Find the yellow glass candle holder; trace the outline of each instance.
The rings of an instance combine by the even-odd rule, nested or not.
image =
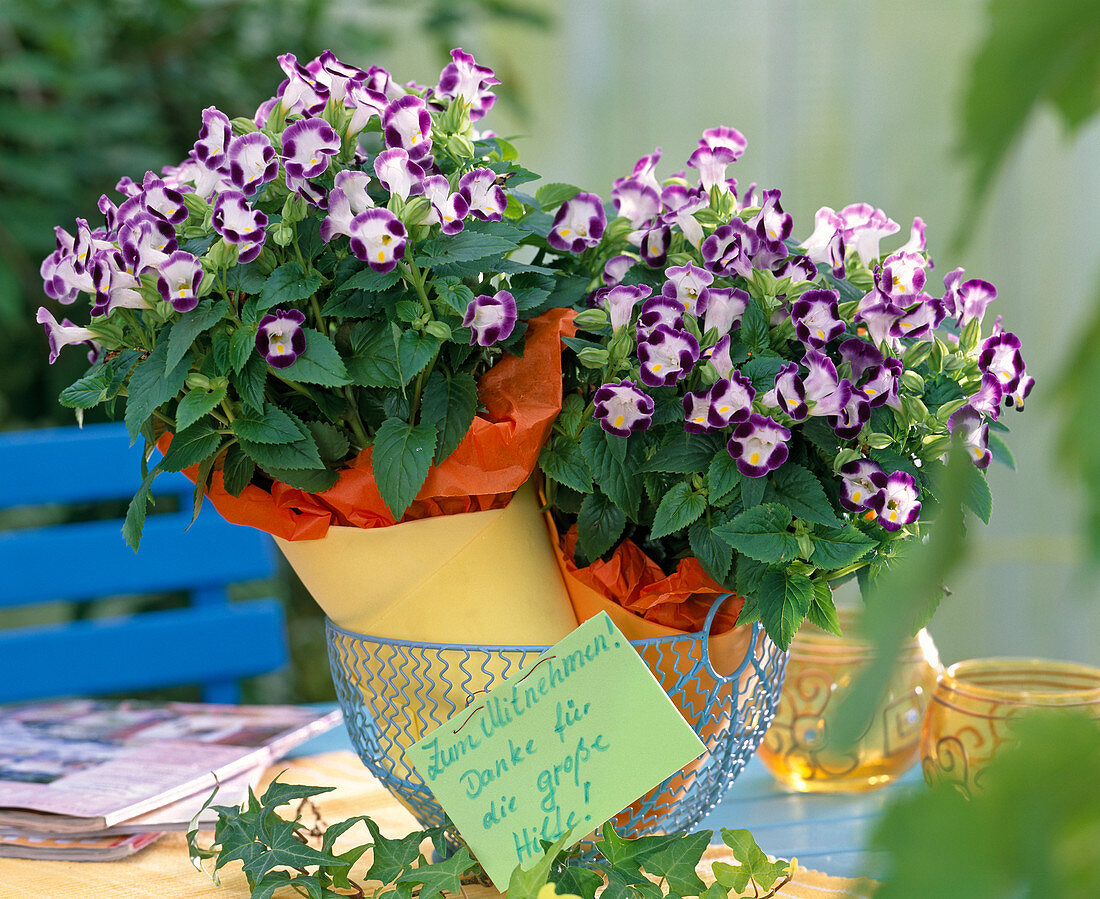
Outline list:
[[[937,681],[921,731],[921,764],[926,781],[931,785],[946,780],[967,797],[980,789],[985,766],[1001,748],[1012,743],[1011,720],[1026,712],[1039,709],[1076,711],[1100,720],[1100,670],[1080,664],[1038,659],[991,658],[959,662],[946,669]]]
[[[844,636],[838,637],[806,624],[790,645],[787,673],[777,714],[757,754],[778,781],[802,792],[856,792],[876,789],[900,777],[918,760],[920,728],[928,700],[941,667],[935,646],[925,630],[903,645],[895,672],[884,699],[854,746],[838,747],[830,743],[830,731],[836,711],[862,668],[873,658],[873,646],[858,635],[858,609],[840,608],[839,615]]]

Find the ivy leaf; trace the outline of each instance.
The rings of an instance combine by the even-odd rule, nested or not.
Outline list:
[[[732,520],[715,528],[713,533],[740,553],[769,564],[790,561],[798,555],[799,545],[795,536],[786,530],[792,520],[791,512],[780,504],[771,503],[750,508]]]
[[[347,366],[349,374],[355,384],[365,387],[388,388],[399,388],[403,385],[396,347],[392,336],[388,331],[380,329],[378,324],[373,322],[364,322],[353,327],[350,333],[353,355],[348,361]]]
[[[699,896],[706,888],[706,884],[697,876],[696,869],[709,845],[713,831],[701,831],[691,834],[677,835],[664,846],[646,856],[643,866],[647,872],[665,878],[670,890],[683,896]]]
[[[964,504],[976,514],[984,523],[989,524],[992,508],[992,498],[990,489],[984,473],[974,465],[970,465],[967,470],[962,496]]]
[[[222,467],[223,484],[227,492],[236,497],[240,495],[243,490],[252,480],[255,470],[255,464],[252,459],[247,456],[239,444],[233,444],[227,451]]]
[[[580,192],[579,188],[569,184],[556,182],[540,185],[535,194],[535,200],[543,212],[548,212],[553,210],[572,199]]]
[[[190,354],[185,354],[172,369],[166,368],[168,341],[163,337],[149,356],[137,365],[130,377],[125,414],[125,423],[132,441],[136,439],[144,423],[157,408],[177,395],[181,390],[190,367]]]
[[[446,459],[455,449],[469,430],[475,416],[478,402],[477,385],[472,375],[465,371],[451,376],[436,369],[429,377],[425,385],[421,400],[421,421],[433,425],[439,435],[439,442],[435,456],[436,463]]]
[[[779,502],[786,506],[795,516],[807,521],[835,528],[841,524],[837,517],[820,481],[809,470],[792,463],[788,463],[773,472],[765,494],[765,500],[769,502]]]
[[[688,483],[681,481],[673,486],[662,499],[655,513],[651,533],[652,539],[659,539],[681,530],[697,520],[707,508],[706,499],[701,494],[694,492]]]
[[[199,334],[212,327],[224,318],[228,311],[228,304],[224,299],[214,304],[209,300],[203,300],[196,308],[180,317],[173,325],[167,341],[168,347],[165,363],[166,370],[174,368],[193,345]]]
[[[384,421],[376,432],[372,458],[373,471],[379,490],[386,505],[399,521],[425,482],[433,458],[437,437],[436,427],[424,422],[414,425],[397,418],[389,418]]]
[[[581,447],[595,482],[604,493],[630,517],[638,515],[643,485],[636,475],[641,462],[642,443],[634,438],[640,436],[636,434],[629,438],[622,438],[608,434],[598,425],[590,423],[581,435]]]
[[[271,403],[265,403],[261,412],[243,412],[235,418],[230,427],[236,437],[254,443],[271,444],[294,443],[306,436],[299,419]]]
[[[321,276],[315,272],[307,276],[301,264],[297,262],[288,262],[278,267],[269,275],[262,288],[256,307],[258,313],[279,305],[289,305],[312,296],[321,285]]]
[[[342,386],[350,383],[348,372],[340,355],[330,339],[314,329],[304,328],[306,349],[293,363],[282,370],[287,377],[301,383],[329,386]]]
[[[818,568],[827,571],[839,570],[854,564],[875,546],[876,542],[850,523],[846,528],[824,530],[813,535],[814,551],[809,560]]]
[[[733,553],[732,547],[714,533],[712,523],[701,517],[690,526],[688,533],[691,550],[706,572],[719,584],[725,584],[732,563]],[[724,513],[717,513],[722,515],[721,522],[714,523],[724,523]]]
[[[447,859],[428,865],[419,865],[410,872],[397,879],[396,885],[421,885],[418,899],[436,899],[445,891],[456,895],[460,893],[462,888],[462,875],[479,863],[471,856],[467,847],[463,846]]]
[[[711,464],[717,448],[722,440],[711,435],[696,435],[681,430],[672,441],[661,446],[650,460],[642,467],[642,471],[684,474],[705,472]]]
[[[597,490],[587,495],[583,500],[577,522],[578,532],[578,543],[582,551],[590,562],[601,556],[611,548],[622,534],[626,524],[626,515],[611,499]]]
[[[210,389],[196,388],[191,390],[179,401],[176,411],[176,427],[178,431],[183,431],[217,407],[225,399],[227,392],[227,386],[224,382]]]
[[[538,861],[525,871],[520,864],[512,871],[506,893],[509,899],[535,899],[542,887],[546,884],[549,872],[554,860],[563,847],[572,837],[573,830],[571,827],[546,849]]]
[[[813,598],[813,585],[805,574],[784,569],[769,569],[761,578],[757,597],[761,620],[770,637],[781,649],[786,650],[802,622],[808,614]]]
[[[399,364],[401,383],[406,384],[426,367],[440,349],[441,343],[440,339],[428,333],[421,334],[413,330],[402,331],[397,341],[397,353]]]
[[[832,591],[825,577],[817,577],[812,580],[813,593],[811,605],[807,614],[807,619],[820,629],[837,636],[842,636],[842,632],[832,595]]]
[[[373,844],[373,858],[371,867],[362,878],[367,881],[378,881],[384,884],[391,884],[410,870],[420,854],[419,846],[424,834],[420,830],[401,839],[390,839],[383,836],[377,824],[368,817],[365,822],[371,833]]]
[[[742,476],[736,466],[736,462],[724,447],[716,452],[708,468],[707,479],[709,501],[713,504],[717,504],[727,497],[742,481]]]
[[[539,458],[539,466],[547,477],[582,494],[590,494],[593,489],[592,477],[579,444],[565,437],[556,437],[543,448]]]

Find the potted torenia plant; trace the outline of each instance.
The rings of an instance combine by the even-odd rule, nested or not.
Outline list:
[[[579,611],[616,603],[650,623],[697,631],[715,597],[733,592],[741,597],[715,629],[757,620],[784,649],[805,619],[832,633],[840,631],[829,586],[853,574],[875,576],[905,542],[921,538],[931,523],[930,489],[955,434],[974,462],[966,501],[987,521],[991,500],[984,473],[992,457],[1011,460],[1001,438],[1004,407],[1021,410],[1034,382],[1024,366],[1017,337],[985,319],[995,287],[956,268],[934,289],[921,219],[915,220],[907,243],[886,254],[880,242],[900,229],[885,213],[866,204],[817,211],[813,232],[797,240],[777,190],[740,189],[726,170],[745,151],[745,138],[732,127],[707,130],[687,163],[694,177],[656,178],[659,151],[643,159],[611,189],[613,221],[594,198],[558,212],[560,238],[567,241],[579,220],[593,222],[580,259],[593,276],[589,307],[576,316],[577,336],[569,338],[565,404],[540,461],[558,540],[559,560]]]
[[[530,488],[511,500],[530,475],[561,401],[560,334],[574,297],[561,297],[552,253],[531,264],[512,258],[521,245],[538,240],[560,190],[539,191],[547,206],[517,198],[514,188],[537,177],[519,164],[512,144],[476,129],[494,102],[494,73],[458,48],[434,85],[400,84],[381,68],[358,69],[327,52],[303,65],[290,53],[278,58],[285,80],[253,116],[233,119],[214,107],[204,110],[197,142],[184,162],[118,185],[121,199],[101,198],[99,226],[78,219],[74,235],[58,227],[57,248],[41,266],[48,297],[67,307],[86,297],[85,323],[76,325],[40,308],[53,360],[66,344],[90,344],[93,360],[87,374],[61,394],[61,402],[80,411],[102,404],[122,411],[130,435],[164,451],[129,507],[124,536],[136,549],[156,475],[185,469],[226,519],[270,531],[330,619],[348,629],[390,637],[458,642],[552,643],[575,626]],[[525,580],[525,609],[500,609],[519,577]]]

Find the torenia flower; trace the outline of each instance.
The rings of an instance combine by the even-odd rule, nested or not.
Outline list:
[[[839,378],[834,364],[830,358],[816,350],[808,350],[801,362],[810,371],[804,380],[798,376],[796,363],[786,363],[776,375],[773,389],[764,396],[764,403],[779,408],[795,421],[802,421],[807,415],[824,416],[839,416],[850,401],[852,388],[849,380]]]
[[[619,437],[627,437],[634,431],[647,429],[651,425],[654,408],[654,400],[639,389],[632,380],[624,380],[617,383],[603,384],[594,395],[594,417],[605,431]]]
[[[876,283],[883,294],[903,304],[921,293],[926,281],[925,267],[927,263],[923,256],[917,253],[899,253],[888,256],[884,261],[881,271],[876,277]]]
[[[67,319],[63,319],[59,325],[52,313],[44,307],[39,307],[36,317],[36,321],[44,326],[50,349],[49,360],[50,365],[56,362],[61,349],[68,345],[86,342],[95,342],[95,334],[91,330],[77,326]]]
[[[327,201],[328,214],[320,225],[320,235],[323,242],[327,243],[338,234],[349,235],[351,222],[355,215],[374,207],[374,204],[366,189],[371,179],[367,173],[354,170],[344,170],[337,173],[334,180],[334,188],[329,193]]]
[[[703,238],[702,226],[693,213],[707,206],[708,202],[707,194],[701,189],[692,189],[680,184],[673,183],[662,189],[661,200],[666,212],[661,217],[661,222],[667,226],[678,226],[686,239],[693,247],[698,248]]]
[[[794,362],[787,362],[781,367],[774,380],[773,388],[764,395],[763,401],[766,405],[780,409],[789,417],[796,421],[805,420],[809,413],[804,383],[798,373],[798,365]]]
[[[657,147],[652,154],[645,155],[637,161],[631,175],[626,178],[617,179],[614,183],[615,188],[631,179],[635,179],[651,188],[659,195],[661,190],[661,185],[657,180],[655,174],[656,167],[660,160],[662,153],[661,147]]]
[[[319,118],[311,118],[297,121],[288,126],[282,133],[282,149],[283,163],[288,179],[312,179],[326,171],[329,165],[330,157],[339,152],[341,145],[340,138],[328,122]]]
[[[687,393],[682,401],[685,414],[685,428],[688,432],[697,433],[724,428],[730,424],[747,420],[750,415],[755,391],[750,380],[738,372],[733,372],[729,378],[722,378],[706,390]]]
[[[160,266],[177,247],[174,229],[165,221],[148,214],[142,214],[129,219],[120,226],[117,240],[127,268],[132,272],[139,275],[146,270]]]
[[[958,434],[969,456],[976,466],[981,469],[987,468],[992,458],[992,454],[988,447],[988,439],[989,425],[978,411],[969,404],[955,411],[948,420],[948,428],[952,434]]]
[[[637,325],[637,335],[639,340],[645,339],[658,325],[665,325],[675,330],[682,328],[684,324],[683,310],[678,302],[662,295],[658,295],[648,299],[643,303]]]
[[[880,256],[879,245],[882,238],[893,234],[900,230],[900,226],[888,217],[886,213],[865,203],[858,203],[844,207],[839,214],[843,224],[842,234],[846,246],[855,250],[861,261],[866,265]]]
[[[643,259],[650,267],[659,268],[665,265],[671,244],[672,231],[667,225],[655,224],[654,226],[640,233],[638,243],[640,253]]]
[[[911,228],[909,238],[905,244],[896,251],[898,253],[926,253],[926,241],[925,237],[926,225],[920,216],[914,218]]]
[[[265,315],[259,322],[256,338],[256,349],[273,368],[280,369],[290,366],[306,350],[306,339],[302,326],[305,321],[305,315],[297,309],[276,309],[273,313]]]
[[[832,426],[836,435],[843,439],[851,439],[856,437],[870,417],[871,406],[867,392],[857,388],[852,388],[848,402],[838,414],[827,418],[828,423]]]
[[[212,226],[227,242],[238,246],[238,261],[243,264],[250,262],[259,256],[265,240],[268,217],[262,212],[249,207],[244,194],[238,191],[227,191],[220,194],[215,202],[212,217]]]
[[[287,53],[276,58],[287,77],[278,87],[276,95],[281,102],[284,109],[291,113],[300,113],[306,116],[317,116],[325,109],[329,96],[328,87],[318,81],[314,74],[298,62],[295,54]]]
[[[344,104],[353,112],[347,127],[347,135],[359,134],[374,117],[381,118],[383,112],[390,101],[384,93],[372,89],[365,84],[353,83],[348,86]]]
[[[626,179],[619,179],[612,188],[611,196],[618,214],[627,218],[635,230],[650,221],[661,211],[661,200],[659,191],[639,178],[633,177]]]
[[[853,513],[865,512],[869,507],[869,501],[879,490],[872,481],[872,477],[881,475],[885,479],[885,473],[877,463],[868,459],[859,459],[847,463],[839,469],[841,480],[841,490],[839,501],[842,507]]]
[[[258,189],[261,185],[273,181],[278,175],[279,163],[274,149],[267,135],[261,132],[253,132],[235,137],[228,147],[228,166],[230,182],[239,190],[250,193]]]
[[[944,277],[945,292],[943,301],[947,314],[956,317],[958,327],[963,328],[971,321],[976,319],[980,322],[983,318],[986,308],[996,298],[997,292],[995,287],[989,282],[979,279],[972,279],[962,282],[962,277],[965,273],[964,268],[957,268]]]
[[[739,159],[747,147],[747,140],[741,132],[735,128],[727,126],[719,126],[704,130],[701,138],[698,142],[698,146],[713,149],[725,148],[731,150],[734,154],[734,159]]]
[[[514,297],[509,291],[499,290],[494,296],[480,295],[469,303],[463,321],[463,326],[471,328],[471,343],[486,347],[505,339],[511,335],[517,322],[517,306]]]
[[[791,436],[791,432],[767,416],[752,413],[747,420],[737,425],[727,445],[727,450],[736,463],[739,472],[745,477],[763,477],[769,472],[778,468],[787,460],[789,453],[787,442]]]
[[[382,119],[384,139],[387,147],[405,149],[411,159],[418,162],[430,155],[432,147],[431,132],[431,115],[424,100],[414,95],[405,95],[389,103],[383,112]]]
[[[704,315],[704,331],[716,330],[719,335],[727,335],[734,327],[739,326],[749,301],[749,295],[745,290],[729,288],[710,288]]]
[[[380,183],[392,194],[406,200],[410,195],[422,193],[425,173],[421,166],[411,161],[407,152],[400,148],[392,148],[379,153],[374,162],[374,169]]]
[[[639,300],[644,300],[651,295],[652,289],[645,285],[618,285],[609,289],[603,298],[603,304],[608,313],[613,332],[630,323],[634,307]]]
[[[749,224],[755,228],[762,239],[770,241],[782,241],[789,237],[793,226],[793,219],[791,215],[784,212],[779,202],[781,191],[777,189],[763,191],[763,204],[758,214]]]
[[[547,239],[550,246],[557,250],[579,253],[588,248],[598,245],[606,227],[606,217],[600,197],[591,193],[579,193],[560,207],[554,219]]]
[[[1018,411],[1023,411],[1024,401],[1034,385],[1034,380],[1027,372],[1022,358],[1020,340],[1010,332],[1001,332],[986,339],[982,346],[978,361],[979,368],[984,374],[991,373],[996,377],[1001,387],[1006,405],[1017,407]]]
[[[922,508],[918,498],[919,494],[913,476],[901,471],[895,471],[887,477],[883,472],[871,475],[872,484],[878,489],[868,502],[868,508],[877,513],[879,523],[888,531],[896,531],[916,521]]]
[[[479,219],[489,221],[501,221],[503,213],[507,205],[507,197],[502,187],[496,183],[497,175],[489,168],[478,168],[463,175],[459,182],[459,193],[468,206],[469,212]]]
[[[476,121],[482,118],[494,105],[496,98],[489,88],[500,83],[496,78],[492,69],[477,64],[473,56],[458,48],[451,50],[452,61],[445,66],[440,75],[436,94],[449,99],[458,97],[470,106],[470,121]]]
[[[463,231],[465,218],[469,211],[468,201],[458,192],[451,193],[449,182],[444,175],[434,175],[423,180],[423,193],[431,204],[431,210],[425,221],[429,224],[440,224],[442,233],[450,235]]]
[[[351,250],[356,257],[365,262],[375,271],[383,273],[391,271],[395,268],[398,260],[404,257],[407,233],[403,224],[389,210],[381,208],[373,208],[358,214],[350,221],[348,229]]]
[[[91,316],[109,315],[115,308],[130,308],[143,309],[151,307],[140,292],[141,283],[133,274],[125,269],[121,251],[116,250],[112,253],[100,253],[93,264],[90,272],[96,291],[96,300],[91,310]]]
[[[641,366],[641,381],[649,387],[669,386],[686,377],[699,358],[699,346],[695,338],[688,332],[674,329],[660,323],[638,344],[637,351]]]
[[[699,146],[687,160],[687,165],[698,170],[700,177],[700,183],[703,189],[708,192],[716,186],[728,187],[726,180],[726,168],[738,159],[738,155],[731,147],[721,146],[712,148],[707,146]]]
[[[719,379],[731,379],[734,374],[740,374],[735,371],[730,352],[731,340],[730,335],[726,334],[707,352],[706,357]]]
[[[739,275],[750,279],[753,270],[752,257],[756,253],[759,241],[753,229],[736,217],[728,224],[721,226],[702,242],[701,249],[705,268],[718,275],[727,276]]]
[[[196,159],[210,169],[224,171],[227,165],[227,150],[232,137],[232,127],[227,116],[212,105],[202,111],[202,124],[197,142],[194,144],[193,153]]]
[[[146,172],[143,182],[140,196],[143,207],[152,214],[163,219],[174,226],[178,226],[188,218],[188,214],[181,192],[171,187],[153,172]]]
[[[628,272],[638,260],[634,257],[626,254],[621,254],[608,260],[604,267],[603,278],[605,285],[612,286],[619,284]]]
[[[662,288],[662,295],[680,303],[685,312],[698,316],[706,310],[709,297],[708,287],[714,280],[713,274],[689,262],[682,266],[670,267],[665,270],[666,281]]]
[[[191,311],[198,303],[197,293],[203,277],[203,272],[199,261],[190,253],[178,250],[157,266],[158,277],[157,282],[158,289],[163,299],[172,305],[176,312],[183,313]]]
[[[1000,405],[1003,398],[1003,391],[999,379],[993,372],[988,371],[983,374],[979,390],[968,398],[968,404],[978,412],[988,414],[994,421],[999,417]]]
[[[794,324],[796,337],[806,346],[815,349],[820,349],[844,332],[846,324],[839,316],[838,307],[839,295],[837,291],[828,289],[815,289],[804,292],[792,305],[791,318]]]

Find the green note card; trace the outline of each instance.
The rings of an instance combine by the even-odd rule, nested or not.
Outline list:
[[[527,868],[541,853],[540,840],[552,842],[571,828],[574,843],[702,753],[705,748],[638,655],[604,612],[589,620],[516,673],[407,749],[408,758],[456,825],[497,888],[504,891],[517,864]]]

